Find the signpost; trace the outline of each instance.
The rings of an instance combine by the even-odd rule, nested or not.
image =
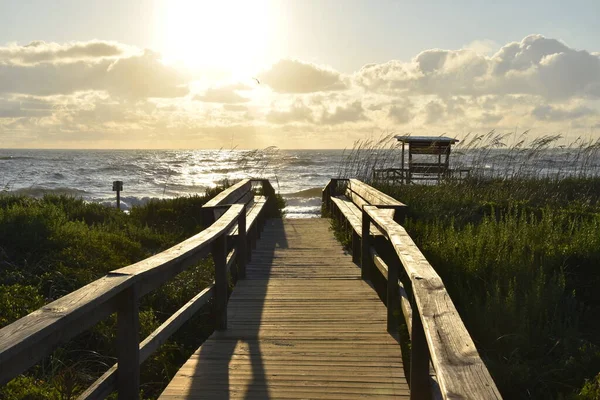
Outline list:
[[[119,210],[121,209],[120,204],[120,193],[123,189],[123,182],[121,181],[113,181],[113,185],[112,190],[117,192],[117,207]]]

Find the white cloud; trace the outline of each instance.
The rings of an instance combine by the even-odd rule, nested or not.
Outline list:
[[[163,64],[158,53],[146,51],[142,55],[118,59],[108,67],[106,74],[100,77],[100,87],[114,94],[137,98],[144,97],[179,97],[184,96],[188,93],[187,80],[185,76],[174,68],[167,66]]]
[[[38,100],[33,98],[15,99],[0,99],[0,118],[38,117],[47,116],[52,115],[53,109],[53,105],[49,102]]]
[[[490,55],[500,47],[500,45],[494,41],[489,39],[485,39],[481,40],[476,40],[464,46],[465,49],[470,49],[480,54],[485,55]]]
[[[237,92],[252,89],[248,86],[240,83],[237,84],[227,85],[226,86],[214,87],[207,89],[203,95],[195,95],[194,100],[206,102],[210,102],[228,104],[232,104],[248,102],[250,99],[242,96]]]
[[[406,100],[404,101],[399,101],[390,106],[388,113],[388,117],[395,123],[400,124],[405,124],[410,122],[415,117],[411,109],[413,106],[411,102]]]
[[[574,49],[555,39],[549,39],[539,35],[531,35],[521,41],[507,44],[492,56],[485,56],[471,49],[451,50],[427,50],[420,53],[411,62],[391,61],[386,63],[367,65],[356,74],[356,82],[368,90],[402,93],[416,95],[430,94],[445,95],[469,95],[476,96],[494,94],[526,94],[543,96],[548,99],[564,99],[576,96],[600,97],[600,57],[587,51]]]
[[[114,58],[107,58],[103,56],[91,57],[95,53],[103,53],[96,48],[99,42],[93,42],[89,47],[82,44],[52,53],[52,57],[47,52],[42,53],[47,61],[30,64],[15,63],[10,60],[0,63],[0,94],[24,94],[45,96],[74,93],[80,91],[106,91],[113,95],[131,98],[162,97],[181,97],[188,93],[187,78],[183,73],[163,64],[159,54],[148,50],[138,54]],[[70,58],[61,58],[61,62],[48,62],[53,56],[55,61],[60,54],[68,54]],[[72,58],[74,55],[90,54],[90,58]],[[43,43],[36,46],[45,46]]]
[[[425,118],[425,122],[428,124],[434,124],[442,120],[445,116],[446,112],[444,106],[440,103],[436,101],[431,101],[425,106],[424,110]]]
[[[243,112],[248,111],[248,107],[244,106],[245,105],[231,104],[224,104],[223,107],[224,110],[232,112]]]
[[[363,121],[368,119],[363,111],[365,111],[360,101],[356,101],[346,106],[337,106],[333,112],[323,111],[323,113],[320,122],[326,125],[335,125],[345,123]]]
[[[261,85],[217,84],[224,78],[197,71],[193,77],[162,62],[161,55],[118,43],[99,41],[58,44],[37,42],[27,46],[8,45],[0,48],[0,136],[3,146],[18,145],[18,139],[35,147],[47,142],[54,146],[108,146],[112,143],[124,144],[127,137],[128,146],[170,147],[199,145],[219,147],[230,144],[233,133],[239,146],[284,145],[303,147],[305,134],[311,137],[310,146],[352,146],[352,141],[370,132],[409,124],[412,134],[446,133],[459,136],[469,131],[535,128],[542,134],[567,128],[571,132],[600,126],[600,53],[574,49],[557,40],[533,35],[501,47],[493,54],[476,42],[458,50],[431,49],[421,52],[408,62],[395,60],[366,66],[353,74],[344,75],[330,68],[298,60],[280,60],[259,75]],[[194,90],[194,96],[188,96],[190,85]]]
[[[289,109],[285,110],[271,110],[267,115],[267,121],[277,124],[285,124],[295,122],[314,122],[313,111],[301,101],[296,101]]]
[[[532,114],[536,119],[544,121],[556,121],[573,120],[588,116],[597,115],[597,111],[585,106],[580,106],[572,108],[561,108],[548,105],[541,105],[536,107],[532,110]]]
[[[104,58],[113,58],[123,56],[133,51],[133,48],[114,42],[93,40],[86,42],[71,42],[62,44],[50,42],[38,41],[34,41],[24,46],[14,44],[2,47],[0,47],[0,63],[6,63],[22,65],[33,65],[41,63],[51,63],[72,62],[80,60],[90,60]]]
[[[269,86],[275,91],[281,93],[306,93],[323,91],[342,90],[347,86],[342,82],[341,75],[337,72],[327,68],[310,63],[306,63],[298,60],[284,59],[271,66],[270,69],[259,74],[259,78],[261,82]]]
[[[493,126],[499,123],[505,117],[503,116],[504,115],[487,112],[485,112],[476,118],[476,121],[484,126]]]

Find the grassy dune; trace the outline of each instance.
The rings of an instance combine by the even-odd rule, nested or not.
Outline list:
[[[102,206],[67,197],[49,196],[39,199],[0,195],[0,328],[46,304],[104,275],[109,271],[135,262],[168,248],[202,229],[200,207],[219,190],[207,195],[156,201],[132,209],[130,215]],[[79,393],[115,362],[114,345],[117,319],[113,316],[65,344],[25,375],[15,379],[0,390],[0,398],[8,400],[19,399],[70,399]],[[211,307],[207,306],[143,364],[141,380],[144,398],[155,398],[181,365],[212,330]],[[213,280],[212,260],[206,260],[185,271],[159,289],[144,297],[141,302],[141,337],[147,336],[174,312]]]
[[[567,146],[558,145],[559,137],[552,136],[526,141],[527,133],[506,135],[491,132],[486,135],[468,137],[456,150],[454,166],[473,168],[470,180],[435,185],[392,185],[374,182],[374,186],[409,205],[406,228],[444,281],[450,294],[503,396],[508,399],[600,399],[600,200],[600,147],[598,142],[576,142]],[[379,140],[358,142],[347,154],[340,170],[340,177],[355,177],[370,182],[372,169],[399,165],[399,152],[392,136],[382,136]],[[552,162],[558,156],[562,157],[560,163]]]
[[[600,191],[588,192],[589,188],[600,187],[600,178],[594,179],[575,179],[557,182],[546,180],[470,181],[459,184],[430,186],[379,187],[409,205],[409,218],[405,227],[445,282],[451,296],[505,398],[559,399],[564,396],[577,398],[586,379],[593,379],[600,370],[600,207]],[[599,392],[581,398],[598,399]]]

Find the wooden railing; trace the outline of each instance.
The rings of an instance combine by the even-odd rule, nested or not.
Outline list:
[[[45,306],[5,327],[0,330],[0,386],[25,371],[46,356],[58,345],[65,342],[116,312],[117,316],[116,348],[117,362],[81,395],[79,399],[101,399],[118,389],[119,399],[137,399],[139,395],[139,377],[140,365],[186,321],[204,305],[213,298],[217,316],[216,329],[222,330],[227,328],[228,272],[237,266],[236,275],[243,277],[249,254],[247,250],[249,239],[246,233],[246,204],[217,204],[226,210],[223,215],[203,231],[165,251],[127,267],[112,271],[105,276]],[[213,257],[215,269],[215,281],[182,307],[151,334],[140,343],[138,335],[139,327],[139,301],[141,297],[162,285],[185,269],[209,255]],[[268,181],[261,180],[264,192],[272,189]],[[237,234],[232,237],[227,234],[237,225]]]
[[[371,281],[387,306],[387,326],[390,333],[397,334],[400,327],[399,316],[403,315],[410,339],[410,387],[412,399],[436,398],[451,399],[500,399],[501,395],[482,360],[441,279],[405,230],[397,221],[402,221],[391,206],[362,204],[360,245],[352,248],[354,260],[361,265],[361,278]],[[343,179],[332,179],[323,190],[323,205],[331,212],[334,208],[330,197],[341,194],[338,185]],[[382,235],[373,236],[373,225]],[[345,218],[344,213],[336,213],[341,218]]]
[[[392,184],[396,183],[407,184],[417,181],[434,181],[449,180],[460,181],[469,177],[471,170],[467,168],[451,168],[444,166],[438,166],[437,164],[413,163],[410,168],[392,168],[374,169],[372,172],[372,181],[377,182],[388,183]]]
[[[233,185],[226,190],[220,193],[203,205],[202,210],[203,221],[207,226],[216,220],[214,210],[223,205],[241,203],[247,203],[254,195],[254,185],[259,184],[263,195],[267,197],[267,210],[272,210],[275,206],[275,191],[268,179],[243,179]]]
[[[500,399],[501,395],[481,358],[440,277],[429,263],[403,227],[395,221],[389,209],[365,205],[362,214],[362,233],[361,274],[364,279],[370,279],[376,267],[386,279],[385,297],[388,310],[388,330],[395,333],[399,327],[399,309],[404,315],[411,339],[410,368],[410,381],[411,399],[423,399],[431,396],[446,399]],[[377,245],[370,234],[371,223],[383,233],[388,246]],[[410,298],[400,278],[402,270],[408,279]]]

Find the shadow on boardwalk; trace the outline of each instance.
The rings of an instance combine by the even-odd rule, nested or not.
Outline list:
[[[386,309],[370,285],[360,278],[360,271],[329,229],[329,221],[324,219],[269,220],[247,267],[247,279],[238,282],[228,303],[228,329],[214,333],[180,370],[162,395],[160,399],[326,399],[330,398],[352,400],[368,397],[373,399],[408,398],[409,394],[403,370],[401,349],[394,337],[387,333]]]
[[[255,398],[270,399],[262,354],[258,338],[261,325],[265,299],[276,249],[287,249],[288,245],[282,219],[274,219],[268,221],[256,248],[252,252],[252,260],[247,266],[247,279],[238,281],[228,303],[228,330],[214,333],[193,356],[197,358],[195,367],[192,373],[193,378],[185,396],[189,398],[210,398],[228,400],[233,397],[246,399]],[[247,362],[238,364],[240,369],[230,371],[233,358],[239,358]],[[241,296],[240,292],[250,290],[248,294]],[[231,378],[230,373],[235,371],[235,376]]]

